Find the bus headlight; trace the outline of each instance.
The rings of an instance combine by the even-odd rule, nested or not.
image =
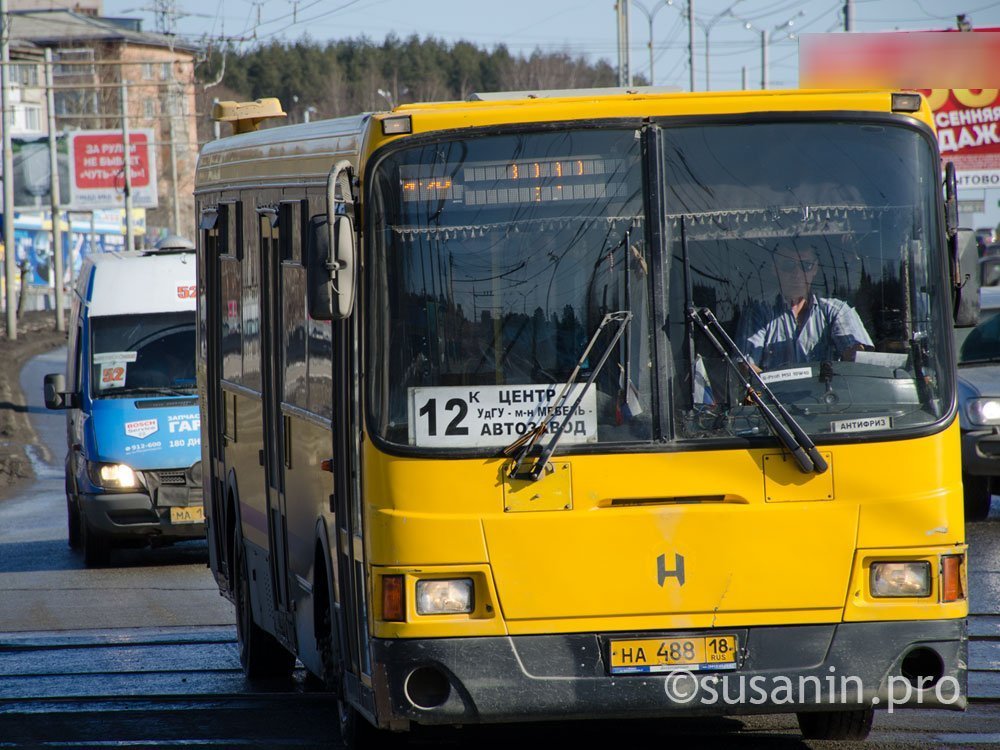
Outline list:
[[[416,605],[417,613],[421,615],[472,613],[473,608],[473,583],[471,579],[440,579],[420,580],[416,581]]]
[[[871,564],[870,573],[870,588],[872,597],[928,597],[931,591],[930,572],[930,563],[926,561],[909,561],[907,562],[875,562]]]
[[[995,425],[1000,424],[1000,399],[988,398],[970,399],[967,405],[967,414],[971,423],[978,425]]]
[[[87,467],[90,480],[97,486],[106,489],[131,489],[140,487],[137,474],[128,466],[124,464],[96,462],[88,462]]]

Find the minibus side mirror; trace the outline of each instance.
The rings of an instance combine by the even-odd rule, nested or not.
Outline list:
[[[66,391],[66,383],[65,376],[61,373],[44,375],[44,401],[47,408],[56,410],[74,408],[78,405],[78,400],[75,393]]]

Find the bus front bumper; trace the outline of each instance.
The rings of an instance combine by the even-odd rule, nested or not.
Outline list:
[[[391,720],[431,724],[477,723],[598,718],[715,715],[900,707],[964,709],[967,705],[965,620],[942,620],[739,628],[696,633],[588,634],[427,639],[377,639],[372,643],[377,661],[383,665],[381,676]],[[608,674],[609,642],[613,639],[735,634],[739,639],[738,667],[730,671]],[[920,690],[912,683],[922,675],[937,675],[935,680],[926,677]]]

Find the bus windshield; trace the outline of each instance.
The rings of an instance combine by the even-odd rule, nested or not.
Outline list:
[[[807,433],[879,433],[931,424],[949,413],[954,387],[946,365],[947,293],[935,203],[937,183],[932,144],[917,130],[878,123],[801,121],[616,129],[560,130],[437,142],[391,152],[373,171],[369,206],[370,407],[375,429],[388,442],[415,447],[495,452],[529,431],[548,415],[576,408],[566,421],[559,447],[635,442],[771,438],[768,424],[746,398],[739,376],[689,318],[691,309],[709,309],[744,353],[737,366],[756,369]],[[606,314],[630,312],[630,322],[586,394],[579,390],[612,337],[597,341],[591,357],[580,357]],[[579,364],[581,371],[567,399],[554,403]]]
[[[672,391],[675,436],[683,439],[768,434],[768,429],[757,409],[749,405],[738,375],[687,319],[686,308],[710,308],[747,358],[740,365],[757,369],[775,395],[809,434],[875,432],[922,426],[942,418],[951,409],[954,387],[947,363],[949,294],[935,203],[939,183],[932,145],[923,135],[905,127],[876,123],[800,122],[670,128],[660,138],[664,178],[669,271],[667,315],[675,387]]]
[[[578,130],[451,141],[401,151],[384,160],[376,171],[373,196],[377,223],[373,337],[375,377],[373,404],[382,434],[390,441],[422,447],[482,448],[506,446],[542,420],[571,375],[606,313],[628,310],[634,317],[570,422],[560,444],[650,439],[651,423],[650,317],[646,311],[650,265],[645,236],[640,133],[630,130]],[[582,361],[578,382],[584,382],[615,331],[607,331],[608,340],[595,342],[593,361]],[[628,401],[622,396],[627,382],[632,393]]]
[[[195,315],[192,311],[122,316],[101,316],[91,318],[92,334],[92,385],[91,392],[96,397],[133,396],[144,393],[159,395],[189,395],[196,392],[195,371]]]

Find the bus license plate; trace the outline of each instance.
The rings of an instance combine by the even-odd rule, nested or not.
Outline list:
[[[711,635],[660,639],[622,640],[611,640],[610,674],[670,672],[681,669],[693,671],[736,669],[737,639],[735,635]]]
[[[175,524],[196,523],[204,521],[204,508],[200,505],[195,506],[179,507],[170,507],[170,517],[171,523]]]

